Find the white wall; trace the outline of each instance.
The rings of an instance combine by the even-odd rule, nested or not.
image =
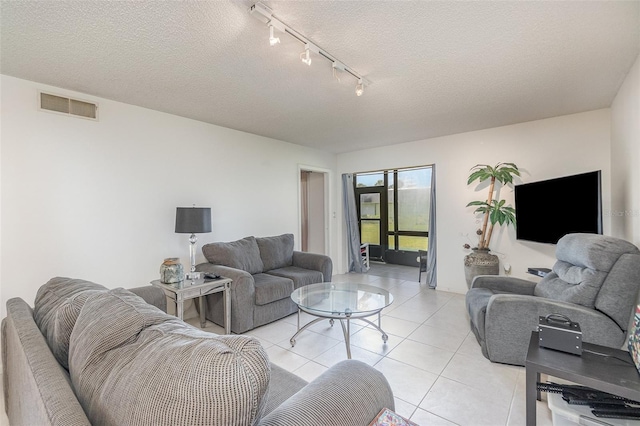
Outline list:
[[[156,277],[163,258],[177,256],[188,265],[187,235],[173,233],[175,206],[212,206],[213,233],[200,235],[199,246],[209,241],[228,241],[248,235],[271,235],[292,231],[299,241],[299,167],[338,172],[331,178],[331,251],[335,273],[345,272],[346,266],[342,223],[340,178],[341,173],[430,164],[438,165],[438,219],[439,289],[466,292],[462,264],[464,242],[475,242],[474,233],[477,225],[466,202],[486,196],[484,191],[475,192],[465,184],[469,168],[478,163],[515,162],[525,171],[522,181],[527,182],[598,169],[603,171],[604,210],[638,210],[638,96],[638,64],[637,60],[613,106],[614,126],[610,127],[610,113],[607,109],[356,152],[336,155],[141,108],[5,76],[1,77],[0,216],[0,293],[3,317],[6,299],[19,296],[32,303],[37,288],[53,276],[64,275],[92,280],[113,288],[144,285]],[[551,266],[555,246],[516,241],[513,228],[493,235],[492,246],[512,266],[514,276],[535,279],[524,272],[528,266]],[[97,101],[100,105],[100,122],[96,122],[37,111],[37,89]],[[634,174],[625,207],[611,207],[611,161],[618,167],[619,158],[631,159],[629,152],[637,155],[626,167]],[[634,242],[639,244],[637,216],[631,218]],[[605,233],[612,233],[611,219],[605,216]],[[510,189],[501,193],[512,204],[514,195]],[[612,159],[610,137],[615,139]]]
[[[611,107],[612,181],[612,206],[611,210],[612,222],[612,234],[630,241],[640,246],[640,55],[639,55],[623,83]]]
[[[435,163],[437,168],[438,289],[466,293],[463,269],[463,258],[467,252],[462,247],[464,243],[476,244],[475,231],[479,226],[479,219],[475,219],[470,208],[465,207],[468,201],[486,198],[486,189],[476,192],[473,187],[467,187],[466,182],[470,168],[479,163],[515,162],[523,171],[522,182],[528,182],[595,170],[602,170],[603,198],[603,210],[610,207],[610,113],[609,108],[595,111],[460,134],[338,155],[337,175],[344,173],[423,165]],[[512,276],[535,279],[526,273],[527,267],[551,267],[554,261],[554,245],[516,241],[514,228],[503,229],[492,236],[491,248],[501,254],[501,261],[512,264]],[[336,257],[339,262],[338,271],[346,270],[345,251],[340,251]],[[503,189],[500,195],[513,205],[513,190]],[[541,220],[552,220],[551,214],[544,211],[545,207],[541,202]],[[610,233],[610,219],[604,216],[604,232]]]
[[[213,233],[199,235],[199,247],[208,242],[233,240],[249,235],[263,236],[291,232],[299,239],[299,163],[334,171],[336,155],[142,108],[76,93],[2,75],[1,184],[1,280],[2,318],[5,314],[5,303],[8,298],[21,297],[32,305],[37,288],[53,276],[70,276],[94,281],[109,287],[133,287],[147,284],[158,277],[159,267],[165,257],[181,257],[183,264],[188,265],[188,235],[173,233],[176,206],[211,206]],[[98,102],[100,120],[96,122],[37,110],[37,89]]]

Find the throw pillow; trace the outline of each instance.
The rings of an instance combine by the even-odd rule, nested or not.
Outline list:
[[[202,249],[204,255],[208,262],[214,264],[221,265],[245,271],[251,274],[261,273],[263,270],[263,263],[260,256],[260,252],[255,237],[251,236],[232,242],[219,242],[206,244]]]
[[[68,365],[69,343],[71,334],[78,316],[87,299],[91,296],[100,293],[107,291],[105,290],[87,290],[66,299],[59,307],[55,313],[53,328],[53,338],[49,345],[54,355],[60,364],[67,370],[69,369]]]
[[[126,290],[118,289],[89,297],[79,315],[71,336],[69,361],[71,379],[78,398],[92,424],[113,425],[174,425],[178,424],[245,425],[257,424],[263,411],[270,373],[268,357],[258,340],[249,336],[218,336],[192,327],[162,312]]]
[[[259,248],[260,254],[265,271],[269,271],[275,269],[287,267],[292,265],[294,241],[294,237],[293,234],[285,234],[278,236],[255,238]]]
[[[55,347],[55,320],[57,311],[70,297],[88,290],[108,290],[103,286],[84,280],[61,277],[57,277],[50,280],[38,289],[34,304],[34,320],[45,337],[50,348]]]

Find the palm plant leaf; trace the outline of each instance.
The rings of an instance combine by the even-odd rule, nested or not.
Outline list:
[[[485,207],[485,211],[489,210],[489,218],[490,222],[494,225],[497,223],[501,225],[507,224],[511,224],[515,226],[516,222],[515,213],[515,209],[510,206],[505,206],[506,200],[501,200],[498,202],[493,202],[491,206],[488,208]]]
[[[504,184],[513,182],[513,176],[520,176],[520,172],[517,166],[513,163],[499,163],[494,167],[484,164],[478,164],[471,168],[472,172],[468,179],[468,184],[470,184],[477,180],[481,182],[491,178],[494,178]]]
[[[479,180],[481,182],[490,178],[490,175],[486,170],[482,169],[474,172],[469,176],[468,181],[468,185],[475,181],[475,180]]]

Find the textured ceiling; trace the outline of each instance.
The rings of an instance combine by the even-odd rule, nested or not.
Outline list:
[[[640,1],[547,1],[475,2],[441,1],[268,1],[276,16],[373,82],[360,98],[354,95],[355,78],[343,74],[340,84],[332,78],[330,62],[315,56],[310,68],[299,61],[302,44],[281,33],[282,44],[269,47],[267,26],[247,13],[251,1],[1,1],[1,73],[56,86],[332,152],[345,152],[608,107],[640,49]]]

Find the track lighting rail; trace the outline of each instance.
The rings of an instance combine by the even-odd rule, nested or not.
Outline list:
[[[334,76],[339,81],[336,75],[336,70],[344,71],[352,76],[357,80],[356,91],[357,96],[361,96],[366,86],[371,85],[371,82],[367,80],[359,73],[314,43],[298,31],[289,26],[274,16],[271,9],[260,2],[257,2],[248,9],[250,13],[268,26],[270,31],[269,41],[272,47],[281,41],[274,34],[274,28],[283,33],[288,34],[297,40],[305,46],[305,51],[300,54],[302,62],[310,66],[311,64],[311,58],[310,53],[314,53],[332,62],[332,71]]]

